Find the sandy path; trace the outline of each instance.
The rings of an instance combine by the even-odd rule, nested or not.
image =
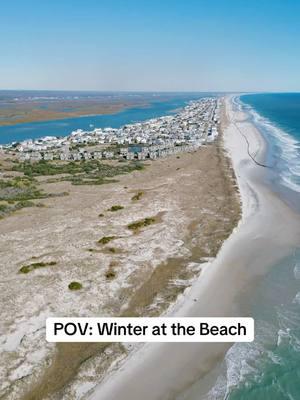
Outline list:
[[[247,152],[247,144],[235,124],[247,137],[253,152],[257,150],[264,151],[262,140],[251,124],[243,120],[244,116],[232,110],[230,102],[227,98],[227,112],[231,122],[225,133],[225,142],[232,158],[238,180],[243,202],[243,218],[237,229],[224,244],[216,259],[205,270],[198,280],[181,300],[176,304],[172,315],[191,316],[239,316],[240,312],[236,299],[241,292],[263,274],[270,265],[284,256],[293,244],[299,241],[299,218],[278,198],[263,183],[261,168],[251,160]],[[139,400],[161,400],[174,399],[184,392],[214,366],[228,348],[225,344],[200,344],[147,344],[140,349],[117,370],[108,377],[90,396],[89,400]]]

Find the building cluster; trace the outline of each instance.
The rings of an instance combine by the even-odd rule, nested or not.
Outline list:
[[[176,114],[153,119],[137,123],[124,125],[120,128],[97,128],[91,131],[76,130],[66,137],[54,137],[50,136],[34,140],[28,140],[10,145],[13,150],[18,152],[19,159],[23,161],[33,161],[58,159],[63,160],[75,160],[106,159],[121,158],[129,160],[137,159],[142,160],[149,158],[154,159],[177,153],[196,149],[202,145],[214,141],[218,134],[219,114],[220,105],[218,98],[205,98],[200,100],[192,102]]]

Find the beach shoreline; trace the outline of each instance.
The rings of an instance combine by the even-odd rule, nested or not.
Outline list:
[[[248,316],[238,303],[237,298],[267,272],[271,265],[283,258],[297,241],[299,236],[299,217],[280,199],[273,193],[266,183],[265,171],[250,158],[247,149],[247,144],[239,129],[247,136],[253,152],[258,160],[262,160],[266,149],[264,141],[254,126],[249,122],[244,114],[237,110],[233,110],[233,97],[226,97],[226,111],[230,122],[224,133],[225,147],[231,157],[241,195],[243,215],[239,225],[223,245],[216,259],[208,265],[199,279],[179,300],[174,307],[171,315],[182,316]],[[168,399],[199,399],[199,391],[193,393],[193,386],[204,377],[220,362],[229,346],[225,344],[211,345],[198,343],[190,345],[158,344],[147,344],[140,349],[116,371],[109,376],[88,399],[107,400],[121,398],[125,400],[141,397],[145,400]],[[136,383],[128,386],[128,381]]]
[[[158,316],[201,274],[206,261],[215,257],[222,243],[230,234],[239,219],[240,211],[235,182],[219,139],[213,143],[192,151],[148,162],[144,168],[117,177],[118,182],[102,185],[74,185],[60,180],[49,182],[47,177],[39,177],[40,186],[47,192],[56,193],[69,192],[68,196],[56,196],[43,199],[44,207],[33,207],[18,211],[1,220],[1,250],[3,255],[2,292],[5,298],[2,316],[6,328],[1,331],[3,365],[1,395],[5,398],[45,399],[84,398],[87,390],[96,385],[108,369],[131,351],[123,346],[112,346],[105,349],[99,344],[61,344],[55,345],[45,343],[45,319],[49,316],[110,316],[115,315]],[[134,233],[128,228],[129,224],[149,217],[154,218],[154,223]],[[18,272],[22,267],[34,263],[52,264],[25,274]],[[74,280],[81,283],[84,288],[75,293],[68,289],[69,283]],[[98,241],[102,238],[113,237],[112,241],[105,245]],[[107,161],[108,165],[118,163]],[[116,205],[116,211],[110,210]]]

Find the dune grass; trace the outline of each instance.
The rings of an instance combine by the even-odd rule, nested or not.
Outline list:
[[[124,209],[124,206],[118,205],[114,205],[109,209],[106,211],[114,212]]]
[[[113,240],[117,238],[117,236],[105,236],[101,238],[98,242],[98,243],[103,245],[107,244]]]
[[[56,265],[58,263],[55,261],[51,261],[49,262],[36,262],[31,264],[25,265],[20,268],[19,273],[23,273],[26,274],[32,271],[40,268],[44,268],[44,267]]]
[[[153,217],[148,217],[143,219],[129,224],[127,227],[130,230],[136,232],[141,229],[145,227],[149,226],[155,223],[156,221],[157,220]]]

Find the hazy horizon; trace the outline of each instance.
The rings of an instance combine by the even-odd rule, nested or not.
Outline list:
[[[300,91],[278,91],[274,90],[264,91],[266,90],[258,91],[236,91],[230,90],[226,91],[210,90],[203,91],[199,90],[184,90],[180,91],[172,90],[167,91],[165,90],[121,90],[113,89],[115,90],[79,89],[42,89],[44,88],[36,89],[4,89],[0,88],[0,92],[68,92],[97,93],[139,93],[144,94],[151,93],[156,94],[154,93],[175,94],[184,94],[193,93],[197,94],[197,93],[201,94],[206,93],[216,94],[220,93],[229,94],[257,94],[272,93],[277,94],[300,93]]]

